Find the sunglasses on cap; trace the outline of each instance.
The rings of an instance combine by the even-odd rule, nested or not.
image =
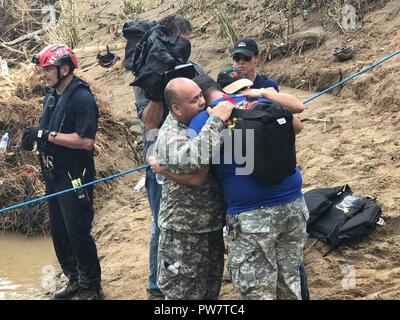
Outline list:
[[[248,62],[253,58],[250,56],[246,56],[242,54],[236,54],[232,56],[232,57],[235,62],[241,61],[239,60],[243,60],[247,62]]]

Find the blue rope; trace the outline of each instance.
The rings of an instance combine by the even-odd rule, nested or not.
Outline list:
[[[110,176],[93,181],[90,182],[77,187],[64,190],[51,194],[47,195],[25,202],[21,203],[8,207],[7,207],[0,209],[0,213],[7,211],[13,210],[18,208],[30,205],[56,196],[61,195],[68,192],[73,191],[92,185],[102,182],[104,182],[112,180],[118,177],[132,173],[146,168],[150,166],[151,165],[144,165],[139,167],[132,169],[127,170]]]
[[[96,180],[85,184],[78,187],[68,189],[55,193],[48,195],[43,196],[29,201],[18,204],[0,209],[0,213],[1,213],[19,208],[39,202],[43,200],[51,198],[68,192],[73,191],[92,185],[102,182],[109,181],[118,177],[144,169],[149,167],[151,165],[144,165],[139,167],[121,172],[117,174],[107,177]],[[375,63],[364,68],[334,85],[312,96],[304,101],[303,103],[306,104],[322,95],[327,93],[339,86],[349,81],[355,77],[384,62],[390,59],[399,54],[400,54],[400,49],[394,53],[380,60]]]
[[[382,59],[371,65],[367,66],[350,76],[346,78],[334,85],[312,96],[304,101],[303,103],[306,104],[322,95],[327,93],[334,89],[335,88],[349,81],[355,77],[382,63],[390,59],[399,54],[400,54],[400,50],[399,50],[394,53]]]

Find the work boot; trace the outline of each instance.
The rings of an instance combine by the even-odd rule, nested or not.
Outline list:
[[[86,288],[80,286],[76,295],[77,296],[74,296],[72,300],[102,300],[104,299],[103,292],[101,286],[93,286]]]
[[[152,288],[154,289],[147,289],[147,296],[148,300],[164,300],[165,298],[164,294],[162,293],[160,289],[156,288]]]
[[[56,300],[68,300],[72,298],[77,292],[79,287],[79,285],[77,281],[68,281],[67,285],[56,292],[55,291],[54,298]]]

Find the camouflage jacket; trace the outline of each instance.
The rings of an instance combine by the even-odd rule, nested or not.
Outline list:
[[[221,229],[225,223],[225,205],[220,187],[213,175],[209,173],[204,184],[199,187],[192,187],[178,184],[166,178],[163,185],[159,216],[159,225],[161,229],[171,229],[179,232],[198,233],[209,232]],[[219,154],[222,141],[221,134],[224,124],[221,119],[211,116],[197,136],[190,140],[188,134],[188,127],[169,114],[159,132],[155,145],[154,153],[159,161],[168,170],[177,174],[195,172],[209,164],[212,155]]]

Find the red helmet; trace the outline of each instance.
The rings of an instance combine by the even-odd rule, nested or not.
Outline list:
[[[36,64],[41,67],[56,66],[60,66],[63,64],[68,64],[72,65],[76,68],[78,68],[78,63],[77,58],[75,54],[72,49],[67,46],[63,44],[53,44],[46,47],[40,51],[37,55],[33,57],[32,62]]]

